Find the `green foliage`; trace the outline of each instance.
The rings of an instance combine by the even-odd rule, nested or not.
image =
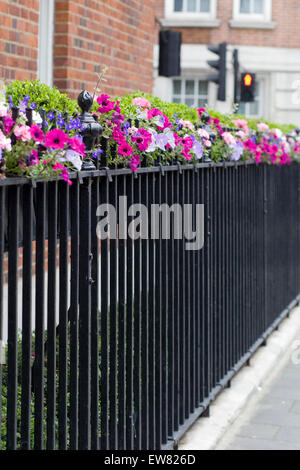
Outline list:
[[[76,101],[71,100],[66,94],[61,94],[56,87],[50,87],[38,80],[31,81],[27,80],[23,81],[18,80],[13,82],[6,87],[6,99],[8,103],[11,96],[13,106],[18,106],[20,101],[23,101],[26,96],[30,96],[29,105],[34,103],[37,105],[37,109],[45,109],[47,112],[55,110],[59,112],[68,113],[72,115],[80,111]]]
[[[199,120],[197,110],[188,106],[181,104],[166,102],[157,97],[150,95],[152,94],[143,93],[139,91],[136,91],[131,94],[128,94],[118,99],[120,100],[120,107],[123,114],[129,117],[135,114],[136,110],[136,106],[131,105],[132,100],[137,97],[144,97],[150,101],[152,108],[157,108],[161,110],[169,119],[173,119],[175,114],[177,114],[179,119],[183,119],[195,123]]]
[[[120,98],[119,97],[121,110],[125,116],[131,117],[134,113],[136,107],[131,105],[132,99],[139,97],[144,97],[148,99],[152,106],[162,110],[165,115],[170,119],[174,118],[174,114],[177,114],[179,119],[188,120],[194,124],[200,121],[199,120],[197,110],[186,105],[166,102],[157,97],[138,91],[136,91],[131,94],[128,94]],[[286,134],[298,126],[292,125],[281,125],[262,119],[252,119],[240,114],[223,114],[213,110],[208,110],[208,112],[212,118],[219,118],[222,127],[235,127],[231,120],[245,119],[248,123],[249,128],[253,129],[257,129],[257,124],[260,122],[264,122],[269,125],[270,128],[277,128]]]
[[[233,127],[231,128],[237,127],[233,124],[232,120],[244,119],[246,120],[250,129],[257,130],[257,123],[263,122],[269,125],[270,129],[274,128],[278,128],[285,134],[290,132],[298,126],[292,125],[281,125],[268,121],[265,119],[258,119],[248,118],[244,115],[238,114],[222,114],[216,111],[212,110],[208,110],[208,113],[214,118],[219,118],[221,126],[226,127]]]

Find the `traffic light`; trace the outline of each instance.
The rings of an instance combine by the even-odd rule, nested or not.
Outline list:
[[[243,73],[241,77],[241,92],[240,101],[243,102],[253,102],[255,99],[255,87],[256,85],[255,74],[251,73]]]
[[[181,33],[179,32],[168,30],[162,30],[159,37],[160,41],[159,58],[159,76],[172,77],[181,76]]]
[[[233,54],[233,59],[234,79],[234,102],[235,104],[238,103],[239,99],[239,85],[240,85],[239,81],[240,77],[239,70],[239,53],[238,49],[234,49]]]
[[[219,60],[211,60],[207,61],[209,66],[218,70],[218,74],[210,75],[207,76],[207,80],[216,83],[218,86],[218,101],[226,101],[226,69],[227,47],[227,43],[224,42],[218,45],[212,46],[207,46],[208,50],[219,56]]]

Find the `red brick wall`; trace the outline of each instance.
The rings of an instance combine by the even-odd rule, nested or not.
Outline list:
[[[35,79],[37,75],[38,42],[39,0],[0,0],[0,78],[12,80],[17,79]]]
[[[233,11],[233,0],[219,0],[218,5],[217,18],[221,20],[221,25],[217,28],[170,28],[182,32],[182,37],[183,43],[198,44],[217,44],[224,41],[231,45],[243,45],[290,48],[300,48],[300,15],[299,0],[272,0],[272,20],[277,24],[274,30],[243,29],[231,28],[228,22],[232,19]],[[156,3],[156,13],[158,18],[163,18],[164,14],[164,0],[158,0]]]
[[[156,37],[154,11],[156,2],[152,0],[112,0],[108,1],[82,0],[56,0],[54,55],[54,84],[61,90],[75,98],[83,87],[91,91],[94,89],[100,67],[107,66],[109,70],[106,76],[107,82],[102,88],[105,92],[114,95],[124,94],[137,89],[147,92],[152,92],[153,82],[153,45]]]

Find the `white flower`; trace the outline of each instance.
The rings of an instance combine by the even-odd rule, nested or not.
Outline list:
[[[68,161],[79,171],[81,170],[82,164],[82,160],[80,155],[76,152],[70,149],[65,152],[65,158],[64,156],[60,156],[57,158],[61,161]]]
[[[32,113],[32,118],[34,123],[37,124],[41,124],[43,121],[40,115],[40,114],[33,110]]]
[[[7,115],[8,111],[8,107],[6,103],[2,102],[0,102],[0,117],[3,117]]]

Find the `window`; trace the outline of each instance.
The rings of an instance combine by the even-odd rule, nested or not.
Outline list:
[[[54,31],[54,0],[40,0],[39,23],[39,39],[38,62],[38,78],[47,85],[52,86],[53,80],[53,53]]]
[[[272,0],[234,0],[233,5],[233,19],[231,22],[231,27],[248,27],[254,27],[260,28],[262,24],[267,28],[273,28],[275,24],[271,22],[272,18]]]
[[[211,9],[211,0],[174,0],[174,12],[196,12],[209,13]]]
[[[216,19],[217,7],[217,0],[165,0],[165,18],[161,20],[162,24],[165,26],[190,26],[217,27],[220,23],[220,21]]]
[[[240,0],[240,13],[243,14],[264,14],[264,0]]]
[[[208,81],[199,79],[189,78],[184,79],[173,79],[172,102],[185,104],[189,106],[197,107],[204,107],[208,102]]]
[[[239,104],[238,113],[246,115],[248,117],[259,118],[263,117],[263,113],[262,98],[263,95],[262,90],[263,85],[262,81],[257,81],[255,89],[255,100],[254,102],[246,103],[241,103]]]

